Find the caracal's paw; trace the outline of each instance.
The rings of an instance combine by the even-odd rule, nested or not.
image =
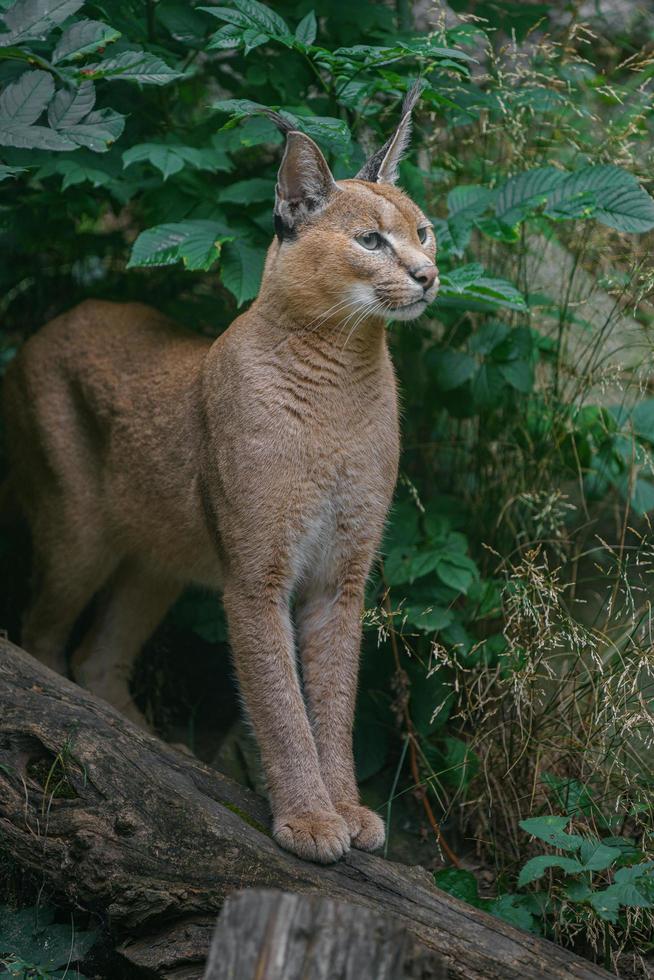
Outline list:
[[[304,859],[326,864],[336,861],[350,850],[350,835],[346,821],[338,813],[327,810],[320,810],[282,816],[274,821],[273,836],[279,845]]]
[[[339,802],[334,804],[337,811],[345,820],[349,830],[352,846],[358,849],[369,851],[373,851],[383,846],[385,839],[385,827],[382,819],[371,810],[361,805],[344,802]]]

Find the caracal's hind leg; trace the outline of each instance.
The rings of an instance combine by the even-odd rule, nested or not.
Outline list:
[[[34,598],[24,618],[21,641],[26,650],[49,667],[61,673],[66,673],[66,645],[77,618],[114,570],[119,560],[102,543],[98,535],[80,519],[67,521],[64,510],[43,514],[44,519],[31,522],[34,545]]]
[[[126,560],[120,566],[108,584],[90,629],[73,655],[73,675],[76,681],[112,705],[132,721],[147,729],[149,725],[143,714],[133,702],[129,686],[134,664],[140,651],[181,591],[180,583],[155,574],[136,562]]]

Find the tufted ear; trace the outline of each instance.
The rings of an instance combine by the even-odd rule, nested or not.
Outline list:
[[[275,231],[280,239],[294,237],[300,224],[323,208],[337,187],[328,165],[320,149],[311,138],[296,130],[289,130],[287,134],[285,152],[278,172],[274,215]]]
[[[400,123],[392,137],[378,150],[373,154],[356,175],[356,179],[381,183],[395,183],[397,179],[399,164],[409,142],[411,133],[411,115],[414,107],[418,100],[423,87],[422,80],[419,79],[408,92],[403,103]]]

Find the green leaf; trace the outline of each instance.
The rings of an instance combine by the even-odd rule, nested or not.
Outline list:
[[[247,204],[266,201],[273,202],[275,194],[275,181],[262,178],[252,178],[236,182],[224,188],[219,195],[220,203]]]
[[[449,894],[475,907],[479,907],[479,896],[477,880],[473,873],[464,869],[456,868],[443,868],[434,873],[434,880],[437,887]]]
[[[237,9],[249,17],[254,26],[269,34],[281,37],[288,37],[292,35],[290,29],[283,19],[269,6],[254,0],[233,0]]]
[[[348,149],[351,139],[350,133],[346,123],[339,119],[331,117],[323,117],[307,115],[297,115],[283,108],[280,113],[296,128],[318,142],[337,153],[341,153]],[[213,108],[239,118],[263,112],[267,107],[247,99],[228,99],[213,103]]]
[[[654,444],[654,398],[648,398],[638,402],[630,413],[630,421],[636,435]]]
[[[654,903],[639,884],[641,879],[636,879],[636,884],[632,881],[616,881],[603,890],[594,893],[590,899],[590,903],[597,913],[603,918],[613,922],[617,921],[617,914],[621,906],[633,908],[654,908]],[[620,872],[616,872],[616,879]]]
[[[165,180],[169,176],[178,172],[188,165],[196,169],[214,172],[219,170],[226,171],[232,168],[229,160],[222,148],[212,147],[197,148],[169,142],[149,142],[135,145],[123,153],[123,166],[126,168],[137,162],[148,162],[160,170]]]
[[[568,873],[578,873],[583,871],[584,867],[578,860],[569,857],[552,855],[540,855],[529,860],[521,870],[518,879],[518,887],[523,887],[542,877],[549,868],[558,868]]]
[[[81,931],[74,929],[69,923],[61,924],[53,922],[53,912],[48,906],[16,910],[0,905],[0,935],[2,943],[1,952],[6,948],[11,949],[13,955],[23,960],[49,976],[51,971],[59,967],[64,967],[70,962],[75,963],[86,955],[98,938],[98,930]]]
[[[548,206],[587,193],[591,193],[595,205],[593,215],[600,222],[621,232],[634,233],[642,233],[654,228],[654,201],[633,175],[619,167],[609,164],[587,167],[569,175],[565,180],[558,185],[548,199]]]
[[[450,216],[466,212],[473,216],[481,215],[494,200],[495,192],[488,188],[477,185],[459,185],[448,193],[447,203]]]
[[[0,126],[3,130],[6,124],[28,126],[37,120],[48,104],[54,92],[54,83],[51,75],[44,71],[34,70],[24,72],[18,80],[8,85],[0,95]]]
[[[512,225],[521,220],[535,207],[545,204],[547,215],[558,220],[592,216],[603,223],[620,231],[638,233],[650,230],[654,225],[654,202],[632,174],[614,165],[588,166],[569,174],[552,167],[537,168],[510,178],[499,190],[496,205],[496,215],[502,222]]]
[[[441,286],[439,294],[439,298],[464,296],[478,303],[523,311],[527,309],[527,305],[521,293],[510,283],[502,279],[486,276],[482,266],[476,262],[441,275]]]
[[[95,88],[92,81],[84,81],[76,88],[63,88],[58,91],[48,108],[48,121],[51,127],[58,129],[64,129],[77,124],[93,109],[95,102]]]
[[[523,220],[527,213],[548,200],[548,195],[565,180],[567,174],[553,167],[549,166],[534,169],[521,173],[509,178],[498,190],[495,206],[496,215],[504,224],[513,225]]]
[[[448,551],[437,560],[436,567],[436,572],[441,581],[457,592],[466,593],[474,580],[478,577],[478,571],[474,561],[465,555]]]
[[[639,476],[633,480],[631,487],[630,507],[639,515],[644,515],[654,510],[654,484],[649,480]],[[623,485],[628,486],[629,482],[626,478]]]
[[[221,265],[221,279],[226,288],[235,296],[238,306],[256,297],[259,291],[265,258],[265,250],[255,248],[238,240],[229,243],[224,250]]]
[[[510,328],[507,324],[494,320],[488,320],[479,327],[476,333],[471,336],[469,343],[470,349],[476,353],[483,355],[487,355],[493,351],[503,342],[510,332]]]
[[[436,383],[441,391],[449,391],[459,387],[475,375],[477,365],[474,359],[465,353],[451,350],[433,351],[429,359],[430,366],[434,366],[434,371]]]
[[[519,821],[519,826],[528,833],[547,843],[564,850],[576,850],[584,843],[584,839],[578,835],[572,835],[565,832],[565,827],[570,823],[570,818],[566,816],[545,815],[540,817],[529,818]]]
[[[56,174],[63,176],[62,190],[66,190],[68,187],[88,181],[95,187],[111,185],[113,178],[107,171],[93,167],[81,162],[77,155],[73,158],[54,159],[37,170],[36,178],[40,180]]]
[[[0,45],[11,44],[28,39],[44,38],[54,26],[61,23],[67,18],[76,12],[83,4],[84,0],[17,0],[1,15],[10,33],[0,37]]]
[[[17,176],[21,173],[27,172],[27,168],[23,167],[16,167],[1,165],[0,163],[0,181]]]
[[[454,615],[451,610],[443,607],[435,606],[429,606],[425,607],[413,605],[405,608],[405,613],[407,622],[426,633],[432,633],[440,630],[450,625],[454,619]]]
[[[234,8],[217,6],[203,6],[198,8],[237,27],[263,35],[265,40],[271,37],[286,41],[292,39],[292,32],[283,19],[270,7],[253,0],[234,0]]]
[[[108,25],[96,20],[83,19],[76,22],[66,29],[57,44],[52,55],[53,64],[76,60],[99,49],[104,47],[118,39],[122,34]]]
[[[530,362],[521,360],[514,360],[498,365],[499,370],[506,382],[519,392],[528,393],[532,390],[534,382],[534,373],[532,364]]]
[[[487,911],[515,927],[531,933],[540,934],[541,931],[531,911],[524,907],[524,896],[506,894],[495,899],[486,907]]]
[[[496,408],[500,405],[506,383],[500,365],[490,363],[481,365],[473,381],[472,388],[472,400],[475,410],[480,411]]]
[[[312,9],[305,16],[298,25],[295,32],[295,39],[303,45],[308,46],[313,45],[317,35],[317,22],[315,13]]]
[[[184,76],[182,72],[176,71],[168,66],[161,58],[144,51],[125,51],[113,58],[104,60],[98,63],[90,64],[79,70],[80,77],[87,78],[105,78],[109,80],[124,80],[146,84],[164,85]]]
[[[619,848],[608,846],[602,842],[594,840],[584,840],[581,845],[579,856],[585,870],[590,871],[600,871],[608,868],[621,857],[621,852]]]
[[[127,268],[171,265],[181,260],[188,270],[208,270],[219,257],[222,244],[231,239],[223,225],[216,222],[198,219],[160,225],[143,232],[136,238]]]
[[[40,149],[56,151],[67,151],[77,149],[77,144],[70,139],[48,127],[35,125],[30,126],[13,123],[5,123],[0,116],[0,144],[7,146],[29,149]]]
[[[95,152],[106,152],[109,148],[121,135],[125,124],[125,118],[111,109],[106,108],[89,113],[79,124],[59,129],[61,133],[78,145],[89,149]]]

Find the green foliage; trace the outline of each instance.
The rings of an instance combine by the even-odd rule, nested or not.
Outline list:
[[[521,889],[535,882],[542,882],[543,876],[555,869],[563,873],[561,884],[547,893],[504,894],[495,899],[479,898],[477,879],[470,871],[449,868],[436,872],[434,878],[438,887],[478,908],[482,908],[505,919],[518,927],[547,934],[554,920],[567,916],[594,917],[615,924],[631,909],[648,909],[654,907],[654,861],[637,861],[642,855],[626,838],[607,838],[605,842],[594,836],[583,836],[563,832],[570,822],[568,816],[547,816],[524,819],[519,823],[523,830],[561,850],[577,853],[577,857],[553,854],[538,855],[525,862],[516,884]]]
[[[48,906],[33,907],[15,910],[3,905],[0,909],[0,967],[4,967],[0,975],[3,980],[29,978],[33,980],[60,980],[67,975],[71,976],[71,966],[84,958],[98,939],[98,930],[78,931],[72,922],[64,923],[55,922],[55,910]],[[75,970],[74,975],[83,979]]]

